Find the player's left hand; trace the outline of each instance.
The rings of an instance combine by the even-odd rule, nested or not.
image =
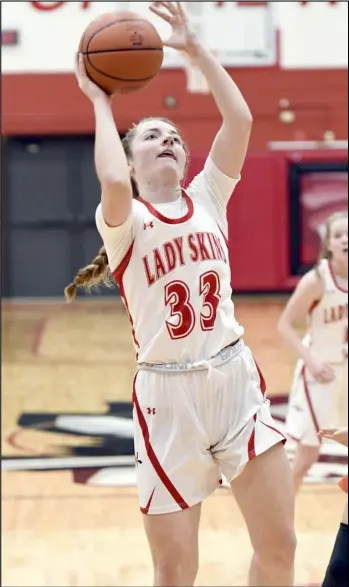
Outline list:
[[[169,39],[163,43],[166,46],[176,49],[185,53],[191,58],[195,58],[198,53],[200,45],[196,34],[188,19],[181,2],[159,1],[151,2],[150,11],[158,16],[171,25],[172,29],[172,33]]]
[[[348,428],[341,428],[337,429],[323,429],[319,431],[319,436],[323,438],[330,439],[339,443],[347,447],[348,445]]]

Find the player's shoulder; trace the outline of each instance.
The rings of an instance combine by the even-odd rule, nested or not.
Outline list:
[[[236,179],[226,176],[217,166],[210,155],[209,155],[202,170],[197,174],[187,188],[187,192],[190,198],[205,207],[209,212],[220,224],[225,223],[226,215],[226,210],[228,202],[240,179]]]
[[[131,210],[128,221],[130,217],[143,217],[146,209],[143,203],[137,199],[135,197],[132,201]],[[98,207],[97,205],[95,216],[98,225],[99,224],[105,224],[102,208],[102,204],[103,203],[99,202]]]
[[[298,284],[297,289],[300,292],[313,292],[321,297],[323,293],[324,289],[324,282],[321,274],[318,269],[318,265],[314,267],[302,276]]]

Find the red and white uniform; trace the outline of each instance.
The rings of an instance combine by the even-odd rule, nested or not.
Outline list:
[[[312,310],[310,316],[310,326],[304,342],[318,360],[330,363],[335,372],[335,380],[327,384],[320,384],[313,378],[301,360],[297,364],[290,396],[289,407],[286,422],[286,432],[290,438],[299,441],[304,445],[313,446],[319,445],[320,441],[317,433],[320,429],[347,425],[348,417],[348,292],[337,284],[330,261],[324,259],[319,264],[318,269],[323,282],[324,292],[322,297]]]
[[[104,223],[100,205],[97,210],[96,221],[107,251],[110,268],[117,282],[131,322],[133,339],[137,355],[138,369],[133,391],[136,460],[141,509],[146,513],[155,514],[171,513],[199,503],[217,487],[222,472],[229,480],[236,476],[250,459],[284,439],[270,416],[269,403],[265,396],[265,384],[249,350],[242,340],[244,329],[235,319],[227,241],[226,205],[237,182],[221,173],[209,157],[204,169],[175,202],[153,206],[141,199],[133,201],[132,214],[122,227],[110,228]]]

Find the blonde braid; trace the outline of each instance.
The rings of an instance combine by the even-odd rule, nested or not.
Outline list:
[[[89,265],[79,270],[73,282],[65,288],[65,296],[67,301],[70,302],[75,299],[78,288],[84,288],[89,290],[93,287],[95,287],[102,283],[108,287],[112,287],[113,285],[110,272],[108,259],[105,247],[102,247],[97,255]]]

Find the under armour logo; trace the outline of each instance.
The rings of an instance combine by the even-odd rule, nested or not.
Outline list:
[[[154,222],[152,221],[148,223],[144,223],[144,230],[146,230],[150,228],[150,229],[154,228]]]
[[[152,408],[147,408],[147,413],[150,415],[156,415],[156,409]]]

